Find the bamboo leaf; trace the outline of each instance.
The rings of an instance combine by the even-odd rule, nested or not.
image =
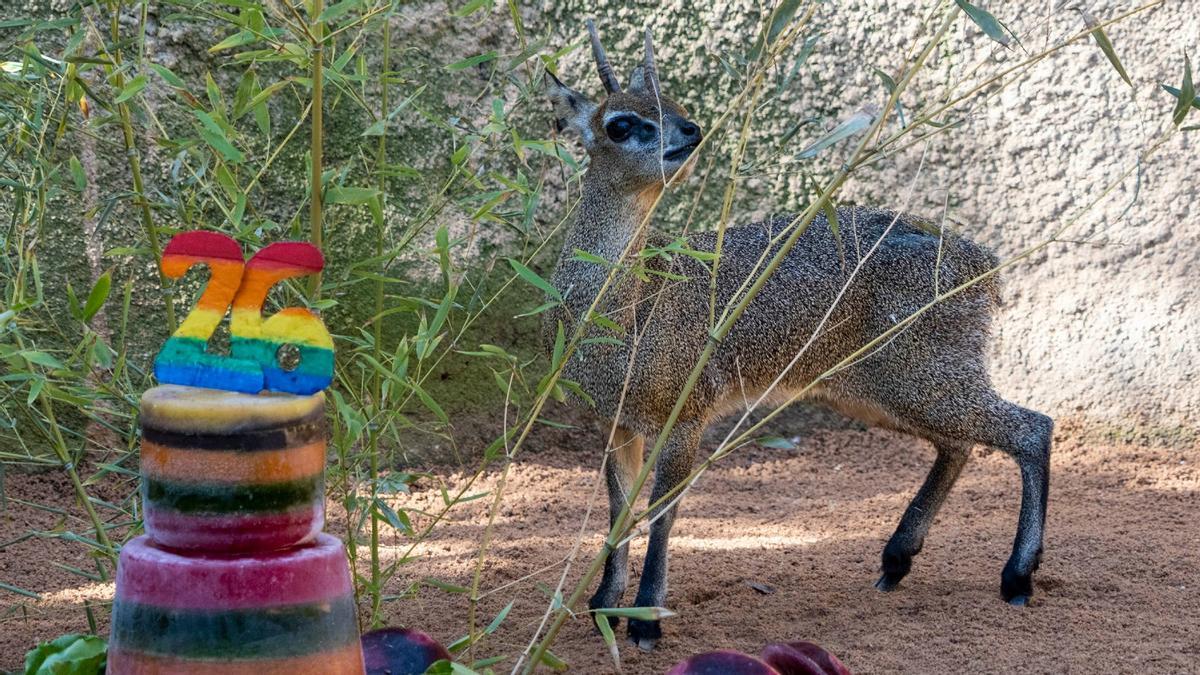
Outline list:
[[[764,447],[779,449],[792,450],[797,448],[796,444],[785,438],[774,436],[769,436],[758,439],[757,443]]]
[[[318,22],[327,22],[337,18],[345,14],[358,5],[361,4],[361,0],[344,0],[326,8],[318,17]]]
[[[823,150],[847,138],[868,128],[874,121],[876,112],[873,106],[869,106],[853,114],[850,118],[841,123],[828,133],[812,143],[804,149],[796,156],[800,159],[806,159],[814,157]]]
[[[56,370],[64,369],[65,367],[59,360],[47,353],[36,350],[24,350],[17,353],[28,362]]]
[[[257,41],[258,37],[254,32],[247,30],[242,30],[222,40],[208,49],[208,53],[213,54],[230,49],[251,44]]]
[[[515,600],[508,603],[493,620],[485,630],[484,634],[492,634],[497,630],[512,608],[515,602]]]
[[[477,11],[485,8],[491,10],[495,0],[472,0],[452,13],[455,17],[463,18],[469,16]]]
[[[989,12],[964,0],[955,0],[956,4],[961,8],[976,25],[980,27],[987,36],[1006,47],[1010,44],[1011,40],[999,21]]]
[[[264,103],[277,92],[291,82],[291,78],[273,83],[260,91],[251,98],[246,104],[246,108],[254,108]]]
[[[594,620],[601,634],[614,666],[614,672],[621,673],[619,648],[617,646],[614,632],[608,617],[600,614],[594,614]]]
[[[103,305],[108,298],[111,287],[111,271],[106,271],[97,280],[90,291],[82,312],[82,318],[84,322],[91,320]]]
[[[167,68],[161,65],[150,63],[150,67],[169,85],[176,88],[183,89],[187,88],[184,81]]]
[[[555,671],[560,672],[570,669],[567,663],[547,649],[545,650],[540,659],[542,664]]]
[[[1184,55],[1185,66],[1183,80],[1177,98],[1177,103],[1173,112],[1173,121],[1174,125],[1179,126],[1185,119],[1196,97],[1196,93],[1193,81],[1192,72],[1192,68],[1190,59],[1185,50]]]
[[[1132,88],[1134,85],[1116,53],[1113,44],[1095,17],[1081,7],[1079,10],[1085,23],[1091,29],[1091,34],[1109,61],[1124,81]]]
[[[645,621],[653,621],[671,618],[677,616],[675,612],[666,608],[660,607],[631,607],[627,608],[601,608],[594,610],[596,614],[606,616],[620,617],[640,620]]]
[[[193,113],[202,124],[200,132],[206,143],[220,154],[227,160],[236,163],[244,161],[245,155],[233,145],[227,137],[224,131],[208,113],[202,110],[193,110]]]
[[[340,186],[334,186],[326,190],[326,199],[327,203],[345,204],[352,205],[362,205],[369,202],[381,193],[378,189],[371,188]]]
[[[445,66],[446,69],[452,71],[459,71],[491,61],[497,58],[498,55],[496,51],[492,51],[473,56]]]
[[[76,156],[72,155],[69,160],[69,167],[70,171],[76,191],[81,192],[85,189],[87,184],[86,177],[80,162]]]
[[[562,298],[560,292],[544,279],[535,272],[515,259],[508,258],[509,263],[517,274],[523,279],[556,300],[561,302]]]
[[[1177,99],[1181,97],[1181,90],[1172,86],[1163,84],[1161,87]],[[1200,109],[1200,95],[1198,95],[1193,98],[1191,105],[1196,109]]]
[[[128,82],[113,100],[114,104],[124,103],[135,96],[147,86],[147,79],[145,75],[139,75]]]

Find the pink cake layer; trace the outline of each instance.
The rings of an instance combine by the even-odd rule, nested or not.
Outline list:
[[[272,513],[237,515],[186,514],[154,507],[151,503],[146,503],[144,509],[144,527],[158,545],[175,549],[192,549],[213,552],[229,552],[269,551],[309,542],[320,532],[324,521],[324,505],[321,500],[311,504],[282,513]]]
[[[117,600],[164,608],[183,609],[243,609],[326,602],[352,593],[351,580],[342,544],[337,538],[319,533],[312,543],[288,550],[239,555],[189,553],[185,555],[162,548],[145,535],[134,539],[122,547],[117,575]]]

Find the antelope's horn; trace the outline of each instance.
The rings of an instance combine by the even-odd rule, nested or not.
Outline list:
[[[654,60],[654,53],[651,30],[648,26],[645,30],[644,43],[644,60],[643,64],[645,81],[654,93],[660,92],[659,80]]]
[[[610,94],[622,91],[620,83],[608,60],[593,21],[589,18],[586,23],[590,38],[593,56],[597,66],[598,73],[606,90]]]

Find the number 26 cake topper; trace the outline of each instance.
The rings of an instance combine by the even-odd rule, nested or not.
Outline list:
[[[177,234],[164,249],[161,265],[164,276],[178,280],[193,266],[204,263],[210,270],[210,279],[195,306],[158,354],[154,366],[158,382],[250,393],[268,390],[306,395],[319,391],[331,383],[333,372],[333,340],[321,320],[306,308],[288,307],[265,319],[261,312],[269,290],[282,280],[315,274],[323,269],[324,260],[319,248],[304,242],[278,242],[261,249],[247,261],[239,244],[233,238],[215,232],[193,231]],[[208,352],[208,341],[232,306],[230,355]],[[299,364],[292,370],[279,365],[279,348],[292,344],[299,352]]]

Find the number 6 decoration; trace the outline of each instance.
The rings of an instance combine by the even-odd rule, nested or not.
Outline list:
[[[284,279],[310,275],[322,271],[324,260],[319,248],[304,242],[282,242],[267,246],[245,262],[239,243],[224,234],[194,230],[176,235],[163,251],[162,270],[165,276],[178,280],[194,265],[207,264],[211,277],[197,303],[156,357],[155,374],[160,383],[257,393],[263,389],[305,395],[319,391],[331,383],[333,372],[333,341],[322,322],[309,309],[288,307],[265,320],[261,310],[270,289]],[[232,306],[230,356],[207,352],[208,341]],[[280,367],[278,355],[282,346],[291,344],[299,350],[299,363],[293,370]]]

